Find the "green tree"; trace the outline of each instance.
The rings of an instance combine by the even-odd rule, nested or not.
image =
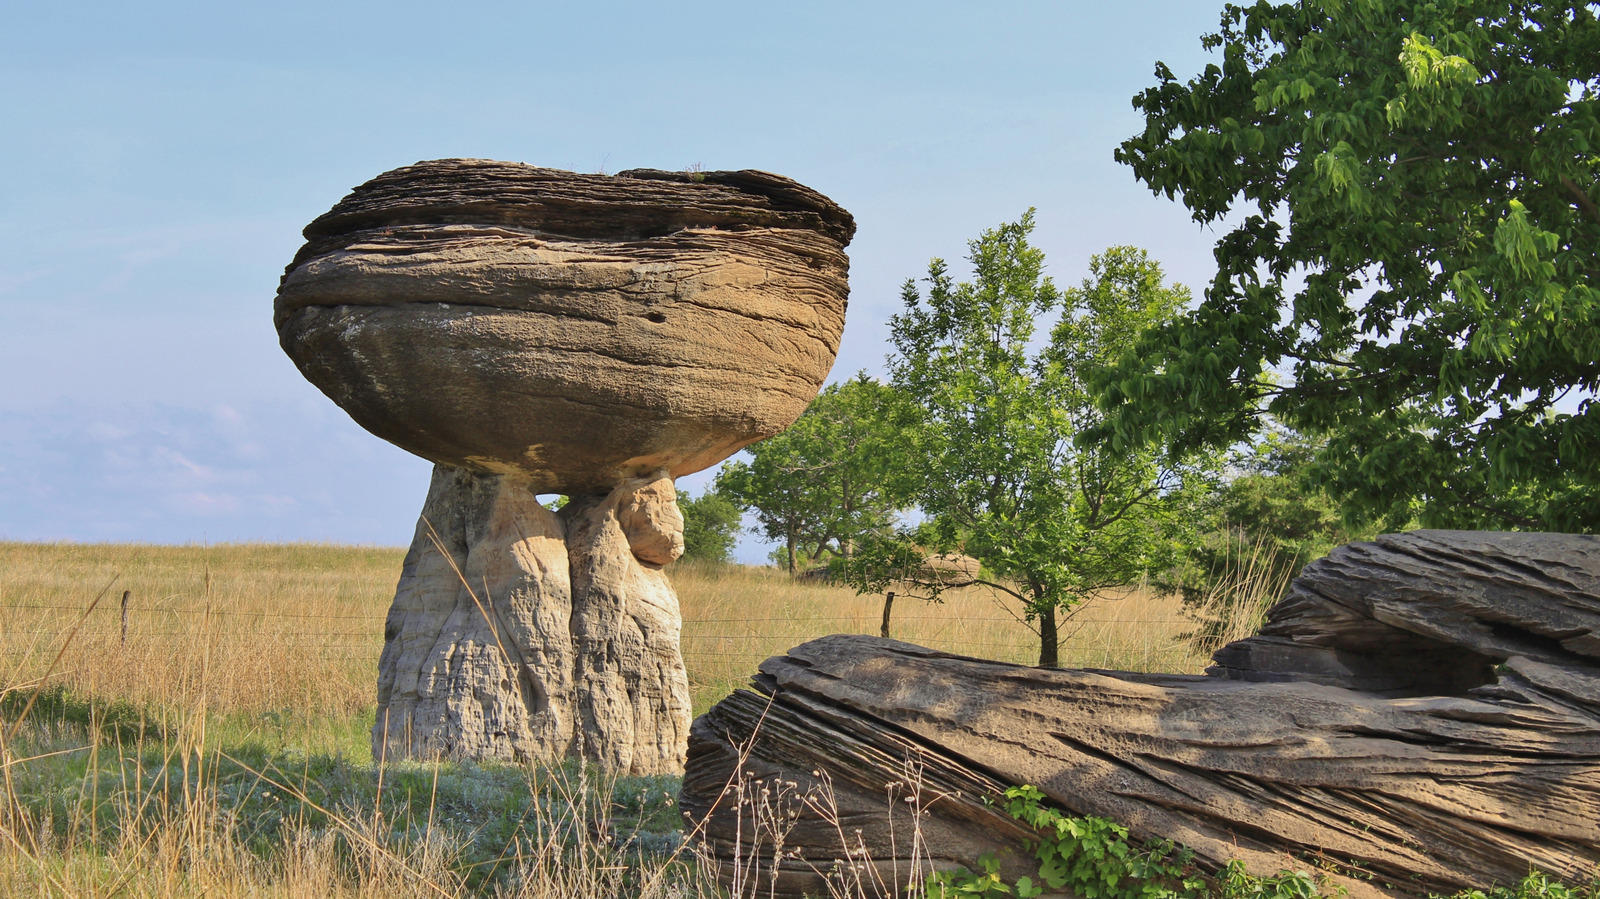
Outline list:
[[[1488,0],[1306,0],[1226,7],[1219,32],[1203,39],[1223,57],[1186,84],[1158,63],[1158,84],[1136,97],[1147,126],[1116,153],[1157,194],[1180,197],[1198,222],[1227,228],[1214,248],[1219,270],[1201,306],[1144,340],[1098,382],[1120,447],[1161,433],[1181,447],[1247,440],[1264,415],[1326,440],[1316,457],[1317,480],[1339,501],[1347,518],[1433,526],[1600,528],[1600,419],[1593,396],[1600,380],[1600,31],[1596,4]]]
[[[813,564],[829,554],[847,556],[865,535],[891,527],[897,513],[908,507],[916,475],[909,464],[906,429],[910,409],[897,390],[861,374],[848,381],[826,386],[791,428],[746,450],[750,459],[727,464],[717,478],[718,489],[752,509],[766,537],[781,543],[789,572],[797,572],[802,558]]]
[[[723,563],[731,562],[732,553],[742,521],[742,509],[737,501],[714,487],[693,498],[684,491],[677,490],[677,503],[684,519],[684,559]]]
[[[1276,426],[1268,430],[1261,441],[1249,447],[1232,461],[1232,475],[1216,494],[1214,508],[1219,525],[1240,532],[1251,545],[1261,545],[1282,566],[1294,572],[1341,544],[1372,536],[1370,531],[1354,530],[1344,524],[1336,506],[1315,482],[1314,460],[1323,442]]]
[[[903,287],[905,310],[892,319],[891,379],[918,407],[917,468],[924,474],[916,500],[927,518],[917,530],[876,542],[857,562],[844,566],[846,579],[863,592],[876,590],[920,561],[923,546],[944,551],[959,549],[983,562],[988,583],[1012,593],[1041,633],[1040,666],[1058,664],[1057,612],[1169,563],[1196,471],[1165,464],[1152,449],[1118,453],[1074,439],[1102,420],[1085,383],[1089,373],[1120,355],[1145,328],[1167,320],[1189,298],[1185,288],[1164,286],[1160,267],[1141,250],[1117,246],[1094,258],[1083,286],[1060,292],[1043,273],[1044,255],[1027,242],[1034,223],[1032,209],[1017,222],[989,230],[968,245],[975,280],[956,284],[942,259],[930,263],[926,296],[912,280]],[[1035,346],[1036,321],[1060,315],[1043,346]]]
[[[1254,444],[1238,447],[1227,463],[1225,479],[1203,504],[1204,530],[1175,567],[1155,578],[1157,587],[1182,594],[1184,604],[1203,625],[1189,637],[1207,653],[1226,641],[1254,630],[1257,616],[1286,593],[1292,579],[1304,566],[1344,543],[1373,537],[1373,531],[1347,527],[1337,507],[1313,479],[1314,460],[1322,442],[1274,425]]]

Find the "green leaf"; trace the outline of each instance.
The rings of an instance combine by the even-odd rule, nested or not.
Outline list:
[[[1147,121],[1116,153],[1154,193],[1182,200],[1198,223],[1221,229],[1214,250],[1219,269],[1199,306],[1148,332],[1094,380],[1095,399],[1108,416],[1098,429],[1126,447],[1221,448],[1252,441],[1268,418],[1320,441],[1319,481],[1349,524],[1600,531],[1600,454],[1570,451],[1600,431],[1593,362],[1599,353],[1600,305],[1587,298],[1600,271],[1600,155],[1600,18],[1592,4],[1442,4],[1423,0],[1231,6],[1219,32],[1206,39],[1226,60],[1185,82],[1168,74],[1136,100]],[[1260,147],[1244,155],[1229,135],[1260,135]],[[1561,396],[1577,399],[1576,412],[1554,407]]]

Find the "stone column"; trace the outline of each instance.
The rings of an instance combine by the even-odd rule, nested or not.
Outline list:
[[[683,550],[672,479],[706,469],[791,425],[816,395],[834,362],[845,321],[852,216],[824,195],[784,177],[754,170],[685,173],[645,169],[593,176],[494,160],[441,159],[393,169],[359,186],[304,229],[305,241],[280,281],[272,315],[282,348],[304,375],[366,430],[438,465],[387,622],[372,746],[380,758],[471,758],[533,763],[580,755],[621,774],[679,771],[690,713],[676,596],[661,569]],[[540,507],[535,494],[564,494],[572,500],[559,514]]]
[[[682,525],[672,480],[663,474],[625,481],[608,494],[577,497],[558,513],[544,508],[524,481],[438,464],[388,618],[379,669],[377,718],[372,734],[374,758],[460,758],[550,763],[576,753],[618,773],[643,774],[679,772],[690,719],[688,684],[679,646],[678,600],[662,568],[682,554]]]

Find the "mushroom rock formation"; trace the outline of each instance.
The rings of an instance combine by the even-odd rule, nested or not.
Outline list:
[[[917,578],[943,584],[954,585],[970,584],[981,575],[981,562],[976,558],[960,553],[939,553],[926,556],[922,561],[916,574]]]
[[[762,663],[752,691],[737,691],[694,723],[681,801],[725,875],[770,878],[775,896],[824,895],[836,860],[903,874],[915,863],[976,869],[993,852],[1007,877],[1038,874],[1027,845],[1035,836],[989,800],[1011,785],[1035,785],[1059,809],[1127,824],[1135,840],[1170,839],[1194,848],[1198,865],[1213,872],[1235,858],[1259,875],[1314,866],[1355,897],[1443,894],[1518,881],[1531,868],[1586,883],[1600,857],[1600,537],[1551,534],[1421,531],[1343,547],[1305,568],[1259,634],[1221,648],[1206,676],[1038,669],[968,658],[872,637],[826,636]],[[752,841],[776,825],[783,831],[781,865]],[[738,796],[788,797],[744,804]],[[902,802],[916,788],[921,804]]]
[[[281,279],[274,316],[281,344],[305,376],[371,432],[438,464],[387,622],[373,747],[376,755],[549,761],[575,752],[622,772],[651,773],[679,769],[690,715],[677,600],[661,569],[683,552],[673,479],[708,467],[791,424],[815,395],[835,359],[846,307],[850,215],[827,198],[786,178],[757,171],[686,173],[638,170],[605,177],[480,160],[439,160],[393,170],[361,186],[305,229],[306,242]],[[572,498],[558,513],[545,509],[535,497],[555,492]]]

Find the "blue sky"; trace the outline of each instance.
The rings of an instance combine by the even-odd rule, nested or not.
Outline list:
[[[431,466],[365,433],[301,377],[277,346],[270,313],[278,276],[301,242],[300,229],[362,181],[396,166],[449,155],[502,159],[587,172],[637,168],[764,169],[797,178],[855,213],[850,314],[834,378],[881,369],[900,282],[924,272],[931,256],[959,259],[976,233],[1038,207],[1037,239],[1058,282],[1077,282],[1091,254],[1113,244],[1140,244],[1197,293],[1212,273],[1211,240],[1177,204],[1152,196],[1110,157],[1116,144],[1143,126],[1129,99],[1152,82],[1157,59],[1186,77],[1208,62],[1198,37],[1216,27],[1221,3],[564,3],[29,3],[5,0],[0,52],[0,314],[0,538],[17,540],[409,542]],[[759,562],[765,550],[747,540],[740,555]],[[707,476],[684,479],[696,493]]]

